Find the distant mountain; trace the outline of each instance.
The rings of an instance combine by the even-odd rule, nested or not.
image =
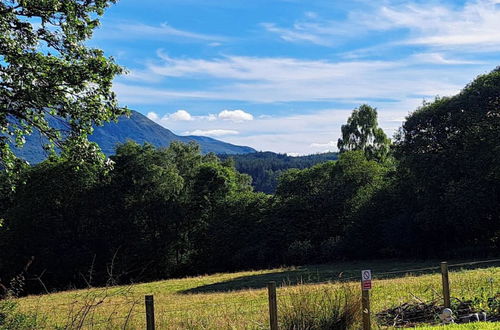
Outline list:
[[[211,138],[199,136],[179,136],[136,111],[131,111],[131,117],[122,117],[116,122],[107,123],[100,127],[96,127],[93,134],[88,139],[97,143],[106,155],[110,155],[114,154],[116,145],[131,140],[141,144],[147,142],[159,147],[167,147],[172,141],[178,141],[186,143],[193,141],[199,144],[203,153],[207,153],[211,152],[222,155],[227,154],[242,154],[256,152],[253,148],[235,145]],[[38,163],[45,159],[47,155],[43,149],[44,139],[39,133],[35,133],[26,138],[26,143],[24,147],[16,151],[17,155],[31,163]],[[56,127],[63,124],[56,122],[50,122]]]
[[[285,171],[293,168],[302,169],[310,167],[316,164],[337,159],[339,154],[332,152],[295,157],[284,154],[279,154],[271,152],[258,152],[236,155],[220,155],[221,159],[231,158],[234,160],[236,168],[239,172],[249,174],[252,178],[252,184],[255,190],[267,193],[273,193],[275,192],[279,176]]]

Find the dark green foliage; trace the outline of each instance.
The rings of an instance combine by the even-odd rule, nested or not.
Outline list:
[[[314,254],[313,247],[309,239],[302,241],[295,241],[290,244],[286,253],[285,257],[289,263],[294,264],[304,264],[308,262],[312,258]]]
[[[492,245],[492,239],[500,232],[500,122],[500,71],[496,70],[489,74],[480,76],[455,96],[447,98],[438,98],[434,102],[424,105],[408,118],[401,130],[397,146],[402,189],[413,192],[411,198],[407,202],[408,221],[414,224],[416,234],[440,243],[439,248],[448,250],[468,246],[484,247]],[[430,247],[421,246],[425,251],[431,252]]]
[[[355,223],[346,240],[349,246],[368,246],[370,251],[382,256],[398,257],[411,255],[421,257],[461,257],[490,254],[499,249],[500,227],[500,148],[500,71],[495,70],[489,74],[480,76],[455,97],[438,98],[433,102],[425,104],[407,118],[396,140],[396,167],[368,204],[356,215]],[[351,248],[351,255],[357,255],[356,248]]]
[[[113,77],[122,72],[122,68],[114,63],[113,59],[105,57],[102,50],[86,47],[85,43],[92,35],[93,31],[99,24],[99,17],[109,5],[116,2],[115,0],[47,0],[43,1],[33,0],[18,1],[2,0],[0,6],[0,165],[10,172],[18,172],[18,161],[11,149],[12,144],[21,148],[27,136],[35,130],[46,138],[48,148],[56,144],[60,147],[71,144],[76,157],[86,161],[100,162],[102,159],[94,145],[87,140],[87,134],[91,133],[93,125],[100,125],[125,113],[125,110],[118,107],[115,95],[111,90]],[[49,123],[49,118],[57,118],[64,122],[63,132]]]
[[[0,233],[2,244],[11,251],[0,265],[5,278],[11,278],[21,271],[30,258],[34,260],[28,271],[33,278],[42,275],[43,283],[50,288],[87,285],[89,281],[95,284],[162,278],[192,271],[193,258],[197,258],[204,250],[200,243],[208,227],[217,220],[216,214],[239,195],[251,193],[250,178],[237,172],[212,154],[202,155],[197,145],[174,143],[167,149],[157,149],[151,145],[140,145],[130,142],[118,147],[116,155],[112,157],[114,170],[105,173],[98,166],[75,163],[70,157],[54,157],[25,171],[23,179],[27,184],[21,186],[6,199],[4,212],[5,222]],[[32,291],[41,284],[37,282],[28,282],[26,290]]]
[[[26,184],[20,185],[13,195],[11,204],[5,215],[5,232],[2,236],[3,243],[8,247],[9,253],[3,260],[2,268],[6,270],[11,277],[16,276],[33,257],[35,261],[31,270],[33,276],[41,274],[45,269],[44,279],[50,287],[59,281],[68,282],[87,273],[94,257],[94,241],[91,236],[97,228],[95,223],[101,220],[95,212],[99,195],[93,195],[94,189],[99,185],[104,174],[98,169],[90,165],[77,167],[74,163],[68,161],[53,159],[28,170],[24,175],[23,180]],[[33,285],[40,286],[37,282],[31,281],[27,283],[28,289]],[[50,262],[51,268],[44,267]]]
[[[333,152],[294,157],[283,154],[278,154],[271,152],[259,152],[253,153],[234,155],[221,155],[221,159],[233,159],[236,168],[239,172],[247,174],[252,177],[252,183],[254,190],[270,194],[275,192],[280,175],[288,169],[304,169],[320,163],[338,159],[338,154]]]
[[[318,259],[322,255],[327,259],[332,259],[339,256],[340,251],[330,251],[329,256],[324,249],[325,245],[337,240],[344,236],[352,221],[353,215],[368,201],[381,184],[387,169],[378,162],[367,160],[362,151],[352,151],[343,153],[337,162],[329,162],[316,165],[311,168],[303,170],[289,170],[282,176],[275,196],[274,221],[279,221],[281,228],[280,246],[289,250],[300,242],[310,241],[314,248],[314,256]],[[295,259],[293,263],[300,262]]]
[[[196,264],[200,271],[209,272],[261,267],[269,261],[273,252],[267,246],[267,236],[271,234],[266,219],[270,204],[270,196],[260,193],[247,191],[234,194],[223,203],[219,203],[213,213],[213,218],[208,221],[204,231],[199,233],[198,240],[201,248],[197,251]]]

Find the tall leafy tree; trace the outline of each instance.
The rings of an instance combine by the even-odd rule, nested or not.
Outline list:
[[[415,225],[413,236],[421,235],[421,245],[432,249],[439,244],[441,248],[481,246],[485,247],[498,244],[500,233],[500,154],[500,68],[488,74],[479,76],[458,94],[452,97],[439,98],[424,105],[408,117],[401,130],[397,139],[396,155],[399,160],[399,170],[405,190],[413,192],[404,203],[412,212],[408,221]],[[433,247],[429,242],[435,242]]]
[[[281,244],[289,244],[295,241],[309,241],[316,246],[331,239],[338,240],[343,238],[347,230],[352,224],[353,214],[362,206],[367,203],[373,194],[379,187],[388,169],[383,164],[366,158],[362,150],[343,152],[338,161],[319,164],[304,170],[293,169],[284,173],[280,179],[275,198],[275,217],[281,224]]]
[[[341,126],[342,136],[338,141],[338,147],[341,153],[346,151],[355,150],[362,150],[369,159],[377,159],[382,160],[386,158],[389,152],[390,145],[390,141],[382,129],[378,127],[376,108],[363,104],[359,108],[354,109],[346,124]]]
[[[22,180],[27,183],[20,186],[11,194],[8,210],[0,210],[5,217],[3,228],[0,228],[0,249],[4,251],[0,265],[0,277],[4,282],[16,275],[32,260],[28,276],[35,277],[43,274],[43,282],[49,287],[56,287],[61,283],[81,284],[83,279],[79,273],[86,274],[94,261],[97,266],[103,254],[107,254],[103,262],[109,261],[112,256],[95,240],[94,233],[103,231],[103,225],[97,211],[101,201],[105,200],[105,195],[100,193],[98,188],[106,181],[101,167],[89,163],[75,164],[63,157],[58,158],[54,157],[44,162],[23,171]],[[39,283],[28,281],[25,288],[27,291],[39,287]]]
[[[204,250],[205,233],[210,224],[217,219],[229,196],[242,192],[247,192],[251,190],[249,177],[236,172],[230,164],[223,164],[214,154],[202,155],[198,145],[174,142],[167,149],[157,148],[147,144],[141,146],[131,141],[118,147],[116,156],[111,157],[115,162],[111,177],[110,195],[114,196],[112,217],[120,222],[121,232],[118,237],[123,233],[120,255],[129,267],[140,270],[147,265],[149,279],[161,277],[186,274],[193,266],[193,258]],[[127,243],[127,237],[135,234],[136,238],[133,244]]]
[[[118,107],[115,95],[111,90],[113,77],[123,71],[112,59],[105,57],[102,50],[88,47],[84,44],[92,35],[93,31],[99,24],[99,18],[107,7],[117,0],[0,0],[0,166],[12,172],[20,162],[12,151],[12,146],[22,147],[26,135],[37,131],[46,139],[48,148],[70,144],[78,157],[82,159],[102,161],[102,157],[98,157],[98,147],[87,140],[86,135],[91,133],[93,125],[114,119],[126,111]]]

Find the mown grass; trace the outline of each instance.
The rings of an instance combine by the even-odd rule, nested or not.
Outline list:
[[[145,324],[144,295],[154,294],[156,325],[158,329],[268,329],[267,292],[265,288],[268,281],[276,281],[278,285],[278,308],[280,313],[290,298],[296,293],[315,295],[328,289],[346,285],[359,294],[359,284],[357,278],[347,279],[359,275],[360,269],[372,269],[375,278],[371,295],[372,313],[410,301],[427,301],[440,299],[441,285],[441,275],[436,271],[390,274],[383,276],[377,274],[399,270],[438,266],[439,262],[356,262],[327,265],[242,272],[185,278],[107,288],[80,290],[21,298],[17,300],[21,310],[37,314],[46,318],[47,328],[62,327],[79,327],[97,329],[143,329]],[[450,278],[452,296],[462,299],[478,298],[476,304],[481,305],[487,297],[494,295],[500,288],[500,267],[485,267],[467,270],[451,268]],[[343,278],[345,283],[339,283]]]

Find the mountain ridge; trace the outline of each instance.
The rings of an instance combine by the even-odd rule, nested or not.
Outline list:
[[[113,155],[118,144],[131,140],[141,144],[146,143],[150,143],[157,147],[168,147],[172,141],[179,141],[184,143],[195,142],[200,145],[201,151],[204,153],[229,154],[244,154],[256,152],[256,150],[250,147],[236,145],[208,137],[200,136],[183,136],[177,135],[168,129],[156,123],[137,111],[131,110],[130,116],[124,116],[119,118],[117,122],[109,122],[94,128],[94,132],[89,136],[89,140],[98,144],[103,152],[108,156]],[[26,142],[23,148],[14,148],[15,155],[31,163],[38,163],[46,159],[47,155],[43,147],[47,140],[40,133],[34,132],[33,134],[26,137]],[[54,122],[56,126],[61,124]]]

